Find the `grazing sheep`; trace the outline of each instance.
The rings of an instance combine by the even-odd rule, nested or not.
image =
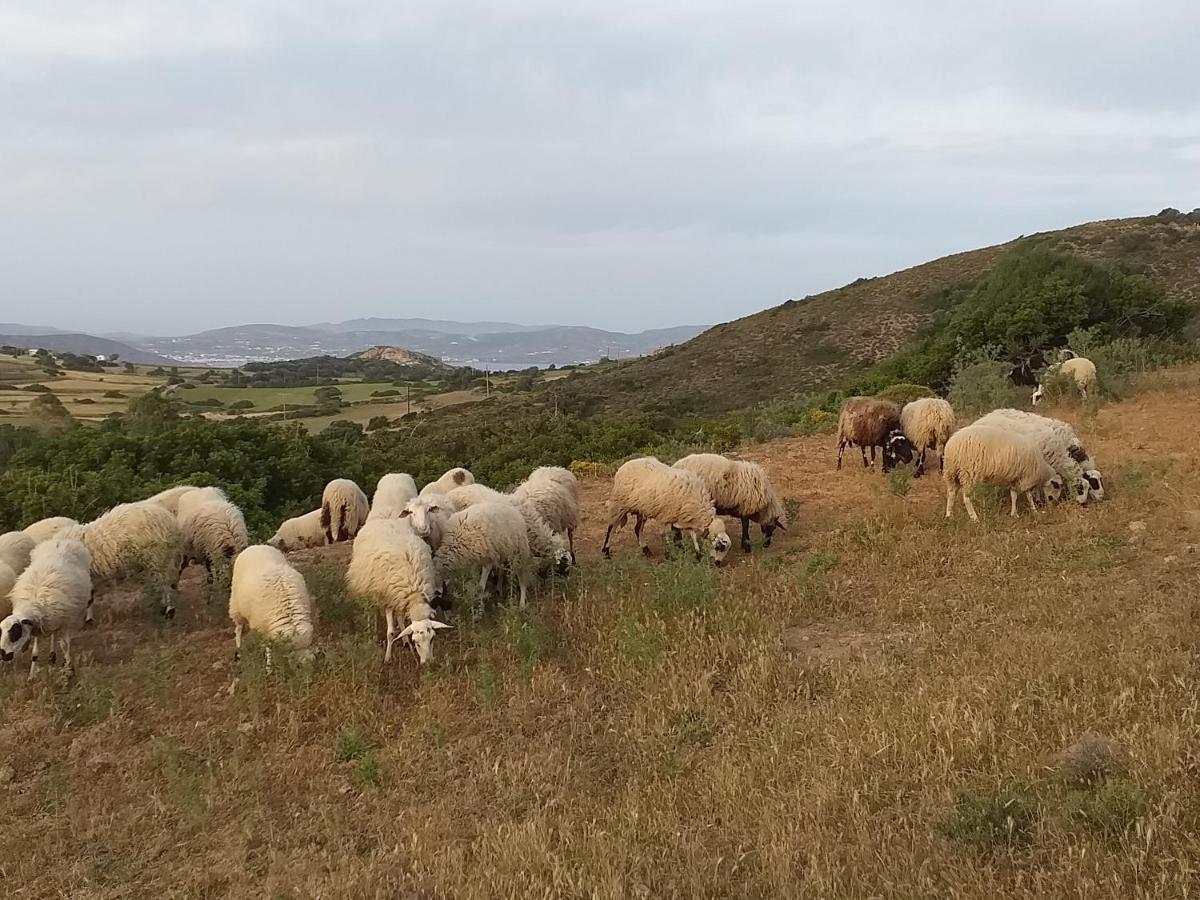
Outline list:
[[[579,527],[581,503],[580,485],[576,477],[570,470],[560,467],[539,467],[533,471],[527,479],[512,492],[516,500],[531,503],[554,532],[566,535],[572,563],[576,561],[573,540],[574,531]]]
[[[1060,420],[1016,409],[997,409],[984,416],[975,423],[1006,429],[1028,437],[1037,445],[1047,462],[1063,480],[1078,504],[1085,505],[1090,500],[1102,500],[1105,494],[1102,473],[1070,424]]]
[[[28,566],[32,552],[36,545],[35,540],[23,531],[8,532],[0,535],[0,562],[7,564],[18,576]]]
[[[702,453],[687,456],[677,461],[673,467],[690,471],[701,477],[710,491],[718,515],[734,516],[740,519],[742,530],[741,546],[744,552],[751,552],[750,529],[751,520],[759,525],[764,537],[763,547],[769,547],[776,527],[786,530],[786,515],[764,468],[753,462],[730,459],[718,454]]]
[[[244,630],[248,628],[272,639],[288,640],[301,654],[301,659],[310,659],[316,611],[303,577],[276,548],[264,545],[253,545],[239,552],[233,564],[228,614],[234,625],[235,660],[240,652]]]
[[[420,492],[420,496],[427,496],[431,494],[443,495],[457,487],[474,483],[475,479],[471,472],[464,468],[459,467],[448,470],[437,480],[425,485]]]
[[[952,407],[946,400],[934,397],[918,398],[906,404],[901,411],[900,418],[901,427],[908,440],[919,453],[915,467],[914,478],[922,475],[928,450],[939,451],[939,469],[942,465],[945,444],[956,428],[956,417]]]
[[[66,517],[59,516],[42,519],[26,527],[24,531],[36,544],[51,539],[64,529],[72,527],[78,524],[76,520]]]
[[[274,535],[266,543],[286,553],[298,550],[307,549],[323,546],[327,540],[322,522],[322,509],[316,509],[305,514],[285,520],[279,527]]]
[[[248,535],[243,515],[240,509],[228,500],[216,499],[201,491],[195,491],[182,498],[179,505],[178,522],[184,537],[184,566],[189,562],[204,563],[208,583],[213,583],[213,566],[223,561],[230,561],[248,546]]]
[[[1096,365],[1088,358],[1073,356],[1047,370],[1047,374],[1052,374],[1058,372],[1071,376],[1080,392],[1081,398],[1086,400],[1088,392],[1095,382],[1097,375]],[[1033,393],[1032,400],[1033,405],[1038,405],[1044,394],[1043,384],[1039,384]]]
[[[703,480],[693,472],[670,467],[653,457],[642,457],[624,463],[615,474],[607,506],[608,526],[601,554],[611,559],[610,541],[613,530],[623,528],[631,514],[635,517],[635,535],[644,555],[650,555],[649,549],[641,534],[646,520],[656,519],[689,535],[697,554],[701,553],[699,539],[701,532],[709,538],[711,558],[719,564],[723,562],[731,545],[724,523],[717,515],[712,497]]]
[[[383,518],[399,518],[408,501],[419,495],[413,476],[406,473],[389,473],[380,478],[370,504],[370,510],[367,517],[368,522]]]
[[[0,561],[0,618],[8,615],[11,611],[11,607],[8,601],[8,597],[11,590],[16,581],[17,575],[11,567],[6,563]]]
[[[185,494],[199,489],[194,485],[182,485],[166,489],[148,498],[146,502],[156,503],[166,508],[173,514],[178,513],[178,505],[181,497]]]
[[[431,553],[436,553],[441,544],[454,508],[449,498],[443,495],[430,494],[416,497],[408,501],[400,515],[401,520],[420,538],[429,546]]]
[[[905,435],[900,422],[900,409],[895,403],[871,397],[851,397],[846,400],[839,415],[837,434],[838,451],[837,469],[841,469],[844,449],[847,445],[860,447],[864,468],[874,464],[877,447],[882,449],[882,471],[886,473],[900,462],[907,463],[912,461],[914,453],[913,445]],[[866,450],[869,446],[871,450],[871,463],[867,461]]]
[[[347,584],[352,593],[368,599],[384,611],[387,624],[385,662],[391,662],[393,644],[397,639],[406,638],[411,640],[420,664],[432,659],[432,641],[435,630],[451,627],[432,618],[432,606],[436,583],[435,566],[428,544],[403,522],[395,519],[382,519],[367,523],[355,538],[351,560],[347,573]],[[410,624],[397,634],[397,616],[407,617]]]
[[[91,574],[97,588],[103,581],[140,574],[149,575],[159,588],[162,613],[167,619],[175,616],[174,596],[182,566],[184,539],[175,516],[159,503],[143,501],[118,505],[92,522],[64,530],[58,537],[82,541],[91,556]],[[92,605],[89,601],[86,622],[92,623]]]
[[[563,536],[554,532],[531,502],[518,500],[514,494],[506,494],[476,483],[454,489],[447,495],[455,511],[460,511],[482,502],[499,502],[512,504],[524,518],[531,552],[535,559],[551,563],[561,575],[566,575],[573,559]]]
[[[1054,472],[1031,440],[1011,431],[983,425],[973,424],[955,433],[946,444],[943,476],[946,487],[946,518],[951,517],[956,494],[961,494],[964,505],[972,521],[979,521],[969,494],[978,483],[990,483],[1010,489],[1011,515],[1017,516],[1018,493],[1023,493],[1033,511],[1038,511],[1031,492],[1039,488],[1048,499],[1057,498],[1063,487],[1062,479]]]
[[[492,569],[507,570],[518,580],[520,591],[519,606],[524,609],[531,580],[532,558],[524,517],[511,502],[483,501],[451,515],[445,537],[434,558],[439,584],[443,583],[448,572],[457,567],[476,566],[481,568],[480,590],[485,592]]]
[[[51,664],[56,661],[55,642],[61,637],[66,667],[73,672],[74,666],[71,651],[72,635],[84,626],[90,603],[92,583],[89,571],[91,562],[87,549],[77,540],[55,538],[37,545],[29,565],[17,579],[10,593],[12,612],[0,622],[0,658],[10,660],[31,640],[32,660],[29,674],[31,678],[36,674],[39,658],[39,638],[49,636]]]
[[[330,544],[346,541],[354,537],[365,522],[369,513],[369,505],[366,495],[354,482],[348,479],[335,479],[327,484],[322,495],[321,524],[325,534],[326,542]]]

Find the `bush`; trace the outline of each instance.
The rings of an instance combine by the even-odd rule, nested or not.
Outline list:
[[[34,383],[35,384],[30,384],[22,388],[22,390],[32,393],[50,393],[51,389],[44,384]]]
[[[111,389],[105,391],[103,395],[105,398],[114,399],[125,399],[125,394],[118,390]]]
[[[967,362],[957,369],[951,380],[948,399],[957,414],[965,416],[979,415],[998,408],[1026,406],[1030,396],[1024,390],[1014,385],[1009,378],[1011,367],[1007,362],[991,359],[984,359],[973,362]]]
[[[230,410],[252,409],[254,406],[254,402],[248,399],[242,399],[230,403],[227,408]]]
[[[1032,841],[1038,813],[1036,802],[1026,788],[1010,787],[994,793],[963,793],[958,797],[954,811],[943,823],[941,831],[954,840],[983,849],[1005,846],[1014,847],[1026,846]]]
[[[386,397],[395,397],[401,395],[401,391],[393,388],[388,389],[372,391],[370,396],[383,398]]]
[[[899,383],[886,388],[874,395],[880,399],[892,401],[902,406],[915,399],[934,396],[935,392],[928,386],[904,383]]]
[[[388,417],[383,415],[378,415],[370,418],[366,426],[366,431],[375,431],[381,429],[385,429],[389,427],[390,421]]]

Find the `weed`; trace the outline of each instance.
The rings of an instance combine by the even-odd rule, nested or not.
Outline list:
[[[494,707],[500,698],[501,690],[500,679],[494,668],[489,663],[485,663],[479,668],[478,677],[477,694],[481,705],[486,708]]]
[[[200,825],[207,819],[208,805],[204,795],[204,778],[207,766],[203,758],[191,751],[184,749],[171,738],[162,743],[159,750],[160,764],[172,798],[187,820],[194,825]]]
[[[93,667],[79,669],[75,678],[56,686],[53,693],[54,702],[60,722],[68,726],[83,727],[97,724],[108,719],[112,711],[113,692],[102,671]]]
[[[717,584],[717,571],[707,558],[697,559],[691,549],[687,547],[660,564],[650,567],[648,573],[651,604],[655,610],[664,615],[671,615],[703,608],[714,598]]]
[[[1090,787],[1070,792],[1065,801],[1065,807],[1071,820],[1091,831],[1111,836],[1117,836],[1127,831],[1143,816],[1148,806],[1146,794],[1136,785],[1126,779],[1116,778],[1104,780]]]
[[[654,664],[667,645],[665,637],[660,633],[639,622],[633,621],[625,621],[618,637],[619,646],[622,654],[640,668],[647,668]]]
[[[810,580],[833,570],[839,564],[839,558],[836,554],[825,552],[816,552],[805,560],[799,570],[799,577],[802,582]]]
[[[699,710],[687,709],[676,715],[672,719],[669,726],[669,731],[677,747],[681,748],[700,747],[708,743],[717,729]]]
[[[907,496],[910,490],[913,477],[912,470],[905,468],[897,468],[889,472],[886,478],[887,489],[892,495],[902,497]]]
[[[1020,786],[1012,786],[993,793],[975,793],[965,792],[959,795],[954,810],[942,823],[942,832],[952,840],[982,849],[1005,847],[1024,847],[1032,842],[1038,815],[1038,807],[1035,799],[1027,789]]]
[[[381,780],[381,773],[379,761],[374,751],[368,751],[357,759],[354,772],[355,781],[362,787],[378,787]]]
[[[371,751],[371,743],[357,726],[346,726],[339,731],[335,744],[335,753],[338,760],[344,762],[357,761]]]

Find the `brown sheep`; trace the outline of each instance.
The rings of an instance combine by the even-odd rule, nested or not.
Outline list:
[[[911,463],[914,453],[914,447],[903,432],[900,421],[900,407],[895,403],[870,397],[850,397],[844,403],[839,416],[837,434],[838,448],[837,469],[841,469],[844,450],[847,445],[859,446],[865,468],[874,464],[877,446],[882,450],[882,471],[886,473],[900,462]],[[866,447],[871,447],[871,462],[867,462]]]

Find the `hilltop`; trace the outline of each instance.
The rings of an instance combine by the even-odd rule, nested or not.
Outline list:
[[[1156,216],[1098,221],[952,255],[881,277],[861,278],[840,288],[796,300],[709,329],[692,340],[558,388],[561,397],[591,411],[626,411],[642,408],[722,412],[769,400],[798,396],[839,385],[850,375],[903,349],[930,320],[945,292],[979,278],[1020,241],[1038,241],[1057,251],[1147,276],[1170,296],[1200,305],[1200,211],[1188,215],[1167,213]]]
[[[365,360],[382,360],[404,366],[422,365],[429,366],[437,366],[441,364],[438,358],[395,346],[379,345],[351,354],[349,358]]]

